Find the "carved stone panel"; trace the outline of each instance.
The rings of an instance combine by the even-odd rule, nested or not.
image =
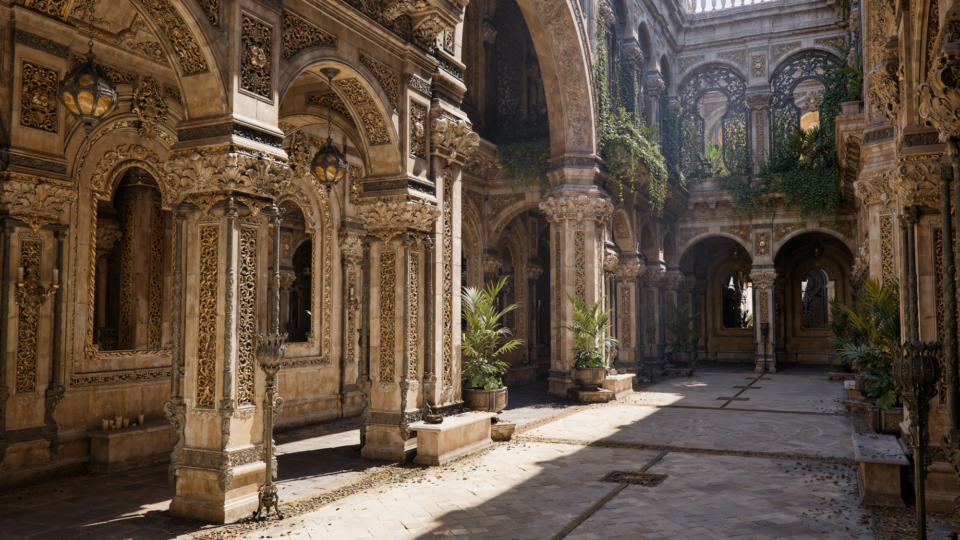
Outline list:
[[[427,155],[426,134],[427,108],[423,105],[416,101],[410,100],[410,151],[412,156],[422,159],[426,159]]]
[[[359,55],[361,65],[367,68],[374,76],[387,96],[395,111],[399,109],[399,73],[386,65],[378,61],[361,51]]]
[[[240,405],[254,405],[255,389],[254,385],[256,369],[255,343],[257,306],[257,284],[258,268],[257,261],[258,229],[250,227],[241,227],[240,232],[240,242],[239,265],[237,333],[238,350],[237,365],[237,398]]]
[[[56,134],[58,128],[57,110],[58,106],[58,71],[48,68],[36,63],[24,60],[22,66],[20,106],[20,125]]]
[[[218,312],[217,306],[218,298],[219,263],[219,226],[205,226],[200,228],[200,265],[198,307],[199,321],[197,351],[197,392],[196,403],[198,407],[213,408],[215,403]]]
[[[16,392],[21,393],[32,392],[36,390],[37,378],[37,359],[39,320],[39,306],[24,302],[20,307],[18,315],[16,374]],[[40,269],[42,246],[41,242],[23,242],[18,266],[24,268],[24,275],[37,274]]]
[[[443,295],[442,314],[442,333],[443,385],[453,385],[453,326],[454,322],[453,301],[453,186],[453,178],[446,170],[443,176],[442,241],[442,291]]]
[[[893,215],[881,215],[879,219],[880,221],[880,244],[882,267],[882,278],[885,283],[892,283],[895,278],[894,255],[894,238]]]
[[[173,49],[181,69],[185,75],[191,75],[208,71],[207,62],[196,39],[180,14],[167,0],[140,0],[141,4],[164,34]]]
[[[272,27],[259,20],[247,15],[242,16],[242,49],[240,83],[242,89],[268,99],[272,99],[272,61],[273,31]]]
[[[395,330],[396,310],[396,274],[397,252],[392,250],[387,250],[380,253],[380,287],[379,310],[380,322],[379,382],[394,382],[395,378],[396,336]]]
[[[385,144],[390,142],[389,134],[386,121],[377,107],[374,101],[358,80],[353,78],[333,81],[339,91],[351,105],[353,109],[357,114],[371,145]]]
[[[165,235],[164,216],[160,204],[151,205],[150,239],[151,243],[150,252],[149,295],[148,336],[148,344],[150,349],[160,349],[162,340],[163,274],[164,233]]]

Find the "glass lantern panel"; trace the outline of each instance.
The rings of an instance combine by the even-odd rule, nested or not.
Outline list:
[[[101,95],[98,100],[96,109],[93,114],[96,116],[100,116],[106,113],[110,109],[112,102],[110,96]]]
[[[75,115],[80,113],[76,103],[72,94],[68,92],[63,92],[63,101],[64,103],[71,113]]]
[[[80,114],[84,114],[86,115],[91,114],[94,108],[94,98],[93,93],[85,89],[78,92],[76,97],[78,106],[80,110]]]
[[[93,74],[85,73],[80,76],[79,83],[82,86],[92,86],[96,83],[96,79]]]

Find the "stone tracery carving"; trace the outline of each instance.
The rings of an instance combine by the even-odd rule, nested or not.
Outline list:
[[[334,80],[334,85],[352,106],[365,130],[369,143],[373,145],[385,144],[390,142],[386,121],[381,114],[374,101],[359,81],[353,78]]]
[[[378,61],[361,51],[359,54],[360,64],[370,70],[380,85],[395,110],[399,110],[399,73],[381,62]]]
[[[255,392],[254,383],[256,368],[255,347],[258,267],[257,262],[258,229],[250,227],[241,227],[240,234],[239,267],[238,287],[237,346],[238,355],[237,360],[237,400],[240,405],[254,405]]]
[[[196,39],[180,14],[167,0],[139,0],[156,24],[164,33],[169,43],[174,50],[178,62],[185,75],[191,75],[208,71],[207,62]]]
[[[379,382],[394,382],[395,374],[395,349],[396,345],[395,334],[396,302],[396,266],[397,252],[392,250],[386,250],[380,253],[380,288],[379,311],[380,328],[379,377]]]
[[[133,99],[133,111],[142,123],[138,133],[144,138],[151,139],[156,136],[156,126],[164,121],[167,108],[166,100],[163,95],[162,89],[153,77],[147,77],[135,93]]]
[[[58,131],[57,109],[58,105],[58,74],[56,70],[45,67],[36,63],[25,60],[22,62],[21,81],[20,112],[20,125],[53,133]]]
[[[16,382],[16,393],[22,393],[32,392],[36,390],[37,378],[37,358],[39,319],[39,308],[53,290],[48,290],[39,294],[35,290],[39,285],[37,281],[40,265],[42,245],[39,241],[22,242],[20,259],[18,266],[24,268],[24,274],[27,278],[27,286],[17,288],[17,303],[20,308],[18,314],[17,335]],[[26,295],[30,295],[29,301]]]
[[[283,13],[282,44],[282,58],[288,61],[303,50],[314,47],[337,47],[337,37],[288,10],[284,8]]]
[[[200,262],[198,308],[199,327],[197,346],[197,377],[196,402],[198,407],[213,408],[215,404],[218,313],[217,307],[219,271],[219,226],[202,226],[200,230]]]
[[[152,204],[151,208],[150,235],[150,257],[148,317],[148,345],[152,350],[161,348],[162,330],[162,310],[163,272],[164,234],[165,228],[164,217],[160,204]]]

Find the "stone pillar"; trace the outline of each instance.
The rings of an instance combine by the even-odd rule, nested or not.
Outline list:
[[[668,305],[680,306],[680,297],[679,288],[684,278],[683,274],[679,270],[671,268],[666,274],[663,280],[662,285],[661,317],[664,322],[661,337],[662,349],[662,354],[664,359],[668,358],[672,352],[673,343],[677,338],[675,334],[667,328],[669,324],[673,322],[673,317]],[[668,370],[674,364],[668,363]]]
[[[421,388],[424,340],[421,318],[424,309],[429,309],[423,300],[423,250],[422,241],[440,214],[440,209],[420,199],[398,200],[381,200],[358,207],[358,214],[367,219],[367,231],[376,238],[369,240],[369,260],[364,252],[364,311],[361,326],[369,326],[369,371],[362,377],[361,388],[369,383],[369,395],[364,404],[362,454],[363,458],[406,462],[416,451],[416,437],[408,430],[408,425],[420,419],[420,405],[423,399]],[[369,273],[369,295],[365,284]]]
[[[769,117],[773,96],[771,92],[767,91],[751,93],[747,95],[747,103],[750,110],[751,110],[750,119],[753,134],[752,141],[749,141],[753,150],[752,156],[755,170],[768,159],[769,139],[770,135],[769,130],[770,122]]]
[[[617,311],[619,355],[616,367],[618,371],[639,374],[638,357],[638,352],[641,345],[637,340],[638,331],[641,321],[641,316],[638,312],[639,276],[643,273],[644,267],[640,265],[638,254],[634,252],[625,252],[620,255],[620,260],[615,271],[617,286],[616,296]]]
[[[751,272],[750,276],[754,291],[754,334],[757,345],[755,371],[760,374],[765,371],[769,373],[776,373],[777,365],[776,349],[775,292],[774,286],[777,276],[776,272],[768,270],[758,270]]]
[[[540,209],[550,224],[551,244],[551,282],[552,304],[556,316],[552,343],[551,366],[549,381],[549,394],[565,396],[567,389],[574,386],[571,376],[573,365],[573,342],[569,332],[558,327],[572,323],[572,306],[566,295],[580,298],[589,305],[596,303],[602,295],[602,256],[603,250],[601,229],[610,217],[613,207],[608,199],[598,194],[568,194],[559,192],[548,196],[540,205]]]
[[[660,98],[665,89],[665,84],[659,73],[654,72],[646,77],[647,93],[649,97],[649,112],[648,125],[661,124],[662,116],[660,109]]]
[[[265,472],[262,423],[263,380],[256,363],[256,330],[262,303],[269,301],[267,283],[269,237],[262,216],[255,215],[257,208],[240,206],[233,195],[220,195],[224,201],[202,211],[193,206],[185,214],[185,231],[180,230],[182,219],[178,215],[176,237],[181,238],[186,270],[184,302],[185,322],[183,353],[185,376],[182,387],[185,410],[183,414],[184,432],[178,444],[179,454],[175,463],[176,493],[169,509],[172,516],[225,524],[252,513],[258,507],[258,488]],[[178,414],[175,394],[168,416],[173,422]]]
[[[661,284],[666,272],[661,262],[647,263],[642,282],[643,286],[642,293],[642,322],[644,330],[644,363],[651,365],[655,364],[662,365],[663,361],[663,354],[661,338],[661,313],[660,309],[662,298]]]
[[[360,234],[362,230],[348,225],[341,230],[340,239],[340,251],[343,270],[342,305],[343,310],[341,359],[340,366],[341,379],[340,400],[340,416],[352,415],[363,409],[363,398],[357,383],[360,376],[358,360],[359,341],[358,324],[361,289],[360,264],[363,259]]]
[[[525,364],[531,364],[536,353],[538,321],[537,318],[539,310],[537,308],[539,301],[537,294],[537,283],[542,274],[543,270],[539,265],[528,262],[526,266],[527,292],[527,298],[523,300],[528,307],[526,320],[527,336],[526,343],[528,351]]]
[[[162,261],[152,260],[152,246],[155,239],[163,242],[164,226],[157,190],[152,186],[133,185],[125,188],[123,198],[120,202],[120,216],[122,225],[121,252],[121,272],[119,285],[120,307],[117,335],[117,350],[152,348],[161,349],[162,325],[157,321],[151,321],[151,287],[162,287]],[[160,301],[162,294],[157,294],[154,301]]]

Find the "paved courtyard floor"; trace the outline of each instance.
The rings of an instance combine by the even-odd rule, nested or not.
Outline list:
[[[843,386],[820,375],[707,372],[688,379],[668,379],[616,403],[586,407],[546,397],[543,384],[511,390],[511,408],[501,415],[518,424],[518,437],[442,468],[396,467],[358,459],[356,421],[350,419],[279,434],[280,491],[288,518],[215,527],[169,518],[167,510],[172,493],[165,481],[165,466],[106,476],[83,475],[0,493],[0,540],[78,538],[150,539],[195,537],[199,540],[413,539],[437,538],[570,539],[873,539],[866,509],[859,504],[850,438],[854,421],[842,411]],[[602,481],[613,472],[632,483]]]

